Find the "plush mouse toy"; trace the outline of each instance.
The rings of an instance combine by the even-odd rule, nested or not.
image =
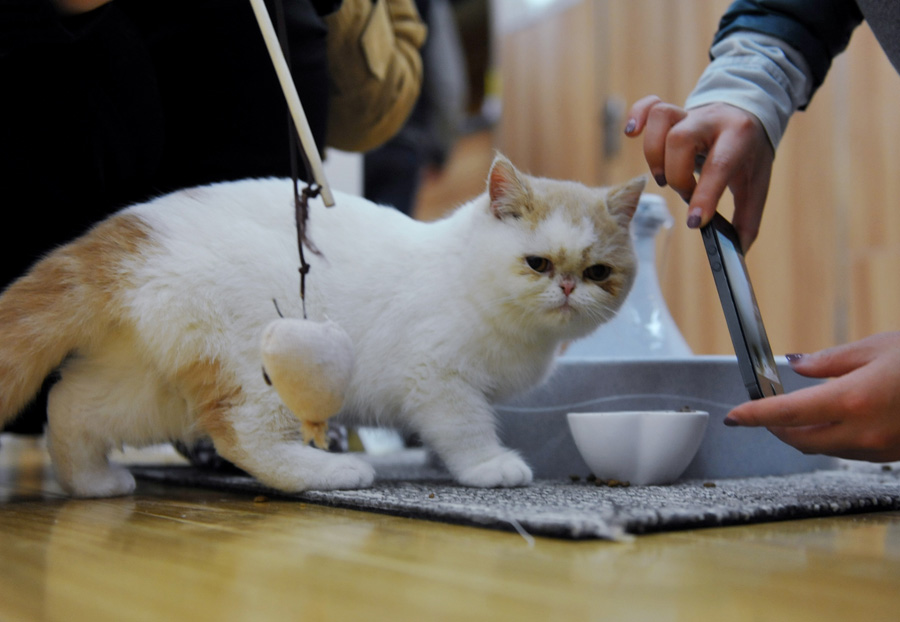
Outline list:
[[[300,421],[304,442],[313,442],[318,448],[327,449],[327,420],[341,409],[353,369],[354,353],[352,341],[345,331],[333,321],[315,322],[303,319],[282,318],[272,321],[263,332],[261,347],[264,376],[275,389],[283,402]]]

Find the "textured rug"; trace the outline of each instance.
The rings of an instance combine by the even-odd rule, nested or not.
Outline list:
[[[131,466],[137,478],[172,484],[233,491],[338,507],[488,528],[518,531],[523,537],[540,536],[574,539],[627,539],[637,534],[900,509],[900,473],[893,469],[876,467],[822,471],[793,475],[752,478],[684,481],[668,486],[613,486],[588,479],[544,480],[527,487],[508,489],[477,489],[456,485],[441,471],[420,463],[392,463],[383,461],[374,463],[379,477],[371,489],[340,491],[312,491],[289,495],[269,489],[247,475],[204,470],[188,466]]]

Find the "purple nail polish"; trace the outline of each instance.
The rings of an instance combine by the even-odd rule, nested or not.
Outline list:
[[[635,130],[636,126],[637,123],[635,119],[629,119],[626,126],[624,130],[625,134],[630,134]]]
[[[723,424],[726,426],[731,427],[735,427],[740,426],[740,423],[735,420],[730,418],[731,417],[726,416],[723,420]]]
[[[687,222],[687,226],[692,229],[700,228],[702,211],[700,208],[692,208],[689,212]]]
[[[790,363],[794,363],[799,361],[804,358],[805,354],[799,354],[794,353],[790,354],[786,354],[785,356],[788,362]]]
[[[667,186],[667,180],[664,174],[656,174],[655,176],[654,174],[654,179],[658,186],[663,187]]]

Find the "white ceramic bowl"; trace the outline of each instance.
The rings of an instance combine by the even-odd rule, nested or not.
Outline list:
[[[710,416],[704,411],[673,411],[633,411],[569,413],[567,418],[576,446],[585,462],[597,478],[603,480],[616,480],[636,485],[666,484],[675,481],[685,470],[699,449]]]

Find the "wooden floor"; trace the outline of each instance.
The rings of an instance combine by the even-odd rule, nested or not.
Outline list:
[[[133,497],[104,500],[67,500],[53,480],[42,444],[30,438],[2,436],[0,448],[0,620],[216,620],[509,620],[519,622],[531,620],[743,620],[900,620],[900,513],[886,513],[642,536],[629,543],[559,541],[507,533],[223,493],[141,483]]]

